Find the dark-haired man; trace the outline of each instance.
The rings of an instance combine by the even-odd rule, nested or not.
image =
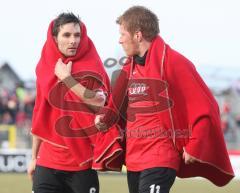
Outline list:
[[[32,153],[32,160],[29,166],[28,171],[29,176],[33,178],[33,193],[99,193],[99,184],[97,172],[92,169],[93,155],[93,149],[95,136],[92,136],[79,139],[75,134],[77,130],[70,130],[70,123],[67,122],[69,116],[74,119],[71,123],[75,128],[82,128],[92,121],[90,115],[82,112],[76,112],[80,110],[74,110],[79,103],[76,102],[72,105],[71,101],[82,101],[83,103],[90,104],[96,107],[104,105],[106,98],[104,93],[107,85],[107,77],[100,59],[92,42],[87,35],[86,28],[84,24],[80,21],[78,17],[71,13],[62,13],[54,20],[49,25],[47,40],[43,48],[41,57],[36,69],[37,79],[37,95],[33,115],[32,132],[33,136]],[[73,73],[82,73],[86,78],[79,83],[70,75]],[[101,80],[95,79],[90,72],[98,74]],[[71,92],[64,94],[64,88],[66,91],[66,86],[71,88]],[[61,95],[69,101],[60,100]],[[87,90],[91,97],[85,96]],[[64,128],[63,132],[59,129]],[[58,124],[60,120],[63,121]]]

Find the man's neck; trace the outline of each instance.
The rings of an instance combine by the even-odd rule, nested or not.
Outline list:
[[[147,50],[150,48],[151,42],[146,41],[142,41],[144,42],[141,42],[141,44],[139,48],[139,52],[138,56],[143,57]]]

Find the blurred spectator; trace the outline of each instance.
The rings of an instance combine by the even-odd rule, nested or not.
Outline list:
[[[221,119],[222,129],[224,133],[225,140],[228,142],[237,142],[237,127],[236,122],[232,113],[230,105],[226,100],[223,104],[221,112]]]
[[[17,128],[24,128],[25,127],[25,123],[27,119],[27,117],[26,112],[22,111],[19,111],[16,116],[16,121],[15,121]]]
[[[240,128],[240,114],[236,116],[236,122],[238,127]]]
[[[34,106],[35,96],[35,90],[28,90],[25,88],[23,83],[21,83],[16,86],[16,90],[12,91],[5,89],[1,89],[0,92],[0,124],[16,124],[18,128],[23,128],[30,127],[31,125],[32,111]]]
[[[230,126],[229,121],[230,111],[230,107],[228,103],[226,102],[224,102],[221,113],[221,124],[223,132],[226,133],[229,129]]]
[[[24,85],[22,82],[20,83],[16,86],[16,95],[18,99],[19,105],[19,109],[22,110],[23,110],[24,106],[24,102],[26,97],[26,91],[24,87]]]
[[[2,124],[13,124],[14,122],[14,121],[10,113],[8,112],[4,112],[2,116]]]

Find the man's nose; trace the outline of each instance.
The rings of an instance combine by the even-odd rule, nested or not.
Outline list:
[[[71,45],[72,44],[75,44],[76,43],[76,39],[78,38],[72,37],[70,40]]]
[[[119,38],[119,42],[118,40],[119,44],[120,44],[124,43],[123,42],[121,38]]]

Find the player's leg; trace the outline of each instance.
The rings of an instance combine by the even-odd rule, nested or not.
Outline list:
[[[36,166],[36,167],[33,178],[33,185],[32,192],[37,193],[65,193],[61,190],[63,190],[63,186],[61,182],[60,180],[59,182],[59,178],[56,174],[56,170],[40,166]]]
[[[139,179],[139,193],[169,193],[170,190],[175,180],[176,176],[176,172],[174,169],[161,167],[156,167],[158,168],[153,168],[147,169],[141,172]]]
[[[139,180],[140,172],[138,172],[128,171],[127,173],[127,177],[128,185],[129,193],[139,193],[138,189],[139,187]]]
[[[72,193],[99,193],[99,184],[98,175],[96,171],[91,169],[88,169],[86,170],[74,172],[68,172],[68,173],[65,178],[65,192]]]

